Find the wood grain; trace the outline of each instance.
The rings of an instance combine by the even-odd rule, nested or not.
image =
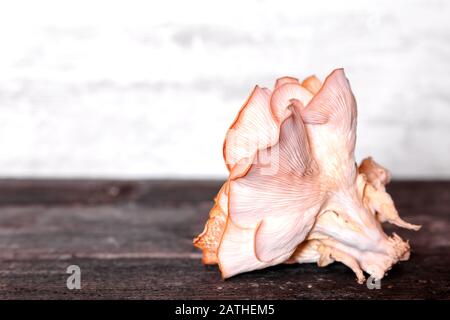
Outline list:
[[[450,299],[450,220],[450,181],[393,181],[389,189],[403,217],[410,222],[424,225],[419,233],[388,227],[389,232],[393,231],[410,240],[413,251],[410,261],[396,265],[382,281],[382,290],[370,290],[364,285],[358,285],[349,269],[337,262],[323,269],[313,265],[283,265],[241,275],[222,281],[216,266],[202,266],[199,251],[192,246],[192,238],[201,231],[212,202],[212,198],[220,186],[220,181],[163,181],[3,180],[0,184],[0,299],[81,299],[334,299],[421,299],[425,298]],[[82,289],[77,291],[66,289],[66,267],[72,264],[79,265],[82,271]]]

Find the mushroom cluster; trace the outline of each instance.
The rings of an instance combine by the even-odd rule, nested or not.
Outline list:
[[[257,86],[241,109],[226,135],[223,150],[224,157],[229,173],[229,177],[218,193],[203,232],[194,239],[194,245],[202,249],[204,264],[218,264],[223,278],[282,263],[315,263],[319,266],[325,266],[337,260],[353,269],[359,283],[365,282],[364,272],[380,280],[395,263],[409,258],[410,246],[397,235],[388,236],[382,229],[382,222],[388,222],[404,228],[417,230],[421,227],[408,223],[400,218],[391,198],[384,187],[390,180],[390,173],[371,158],[366,158],[357,166],[354,156],[357,112],[355,99],[343,69],[336,69],[322,83],[315,75],[301,81],[292,77],[284,77],[277,80],[273,91]]]

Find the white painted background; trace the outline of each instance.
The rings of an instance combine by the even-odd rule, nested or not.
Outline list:
[[[43,1],[4,1],[0,6],[0,177],[103,177],[126,178],[175,177],[223,177],[226,172],[222,157],[222,143],[226,130],[255,84],[271,87],[276,77],[287,75],[302,77],[315,73],[322,78],[335,67],[345,67],[359,105],[357,156],[371,155],[392,170],[396,177],[415,178],[450,178],[450,2],[432,0],[390,1],[229,1]]]

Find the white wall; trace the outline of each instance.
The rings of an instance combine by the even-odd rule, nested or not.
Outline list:
[[[222,158],[222,143],[226,130],[255,84],[271,87],[276,77],[287,75],[302,77],[315,73],[322,77],[336,67],[345,67],[359,104],[358,158],[369,154],[393,171],[396,177],[450,177],[450,2],[433,0],[399,1],[210,1],[94,1],[12,1],[0,4],[0,177],[45,176],[78,177],[222,177],[226,173]]]

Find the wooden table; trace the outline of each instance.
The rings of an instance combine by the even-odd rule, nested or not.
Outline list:
[[[283,265],[245,274],[222,281],[216,266],[202,266],[200,259],[200,252],[192,246],[192,238],[201,231],[215,194],[221,183],[217,181],[125,181],[1,180],[0,188],[0,298],[61,299],[228,299],[392,299],[425,298],[450,299],[450,218],[450,181],[432,182],[397,181],[388,186],[402,216],[410,222],[424,225],[422,231],[416,232],[388,228],[411,240],[412,254],[410,261],[396,265],[382,281],[380,290],[370,290],[364,285],[357,284],[351,270],[337,262],[323,269],[312,264],[296,265]],[[68,290],[66,286],[66,267],[77,264],[81,269],[81,290]]]

